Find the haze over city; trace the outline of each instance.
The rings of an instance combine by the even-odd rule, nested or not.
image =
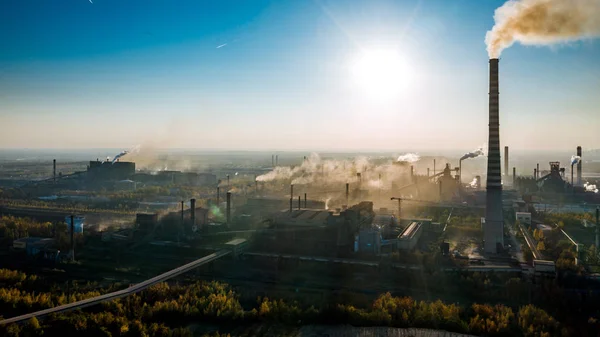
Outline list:
[[[476,4],[468,1],[316,1],[294,2],[260,1],[179,2],[172,4],[160,1],[23,1],[11,1],[10,9],[0,12],[3,52],[0,56],[0,96],[2,100],[0,146],[4,148],[127,148],[138,144],[160,148],[232,149],[239,150],[419,150],[470,149],[486,141],[487,111],[487,55],[484,35],[494,24],[493,12],[503,1],[488,1]],[[501,63],[501,139],[516,150],[563,150],[573,148],[565,140],[593,149],[599,144],[597,110],[600,105],[600,63],[600,42],[589,38],[550,46],[524,46],[518,43],[503,52]],[[385,65],[385,57],[398,58],[398,62]],[[374,59],[362,67],[363,57]],[[384,75],[365,76],[360,71]],[[383,58],[384,64],[371,68]]]

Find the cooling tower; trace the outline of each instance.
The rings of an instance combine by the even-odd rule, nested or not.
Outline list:
[[[486,219],[484,229],[484,252],[494,254],[498,253],[498,247],[503,247],[503,222],[502,199],[501,168],[500,143],[499,134],[499,90],[498,71],[499,59],[489,59],[490,70],[489,85],[489,128],[487,174],[486,199]]]

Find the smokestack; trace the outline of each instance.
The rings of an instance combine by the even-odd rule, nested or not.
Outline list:
[[[535,180],[537,180],[537,170],[538,169],[534,168],[534,174],[533,175]]]
[[[346,199],[346,206],[350,205],[349,204],[349,183],[346,183],[346,189],[345,193]]]
[[[509,175],[509,147],[507,146],[505,146],[504,151],[504,175],[508,177]]]
[[[537,168],[536,173],[537,171],[536,179],[538,179],[540,175],[539,163],[536,164],[536,170]]]
[[[516,167],[513,167],[513,188],[516,188]]]
[[[414,167],[415,166],[411,165],[411,183],[414,183]]]
[[[182,199],[181,204],[180,220],[180,224],[182,228],[183,227],[184,221],[184,202]]]
[[[196,201],[197,200],[193,198],[191,199],[190,200],[190,208],[191,208],[190,212],[190,217],[192,226],[194,226],[196,224],[195,219]]]
[[[290,197],[293,198],[294,189],[294,185],[292,183],[290,186]]]
[[[75,242],[74,244],[74,232],[75,228],[74,223],[74,215],[71,215],[70,218],[70,231],[71,229],[70,237],[71,255],[71,260],[74,261],[75,261],[74,256],[75,252],[74,251]]]
[[[486,218],[484,230],[484,252],[489,253],[496,254],[498,245],[504,247],[503,238],[503,232],[504,226],[502,204],[501,160],[500,151],[499,124],[499,61],[496,57],[489,60],[489,114],[487,175],[486,194]]]
[[[307,193],[304,193],[304,207],[307,208]]]
[[[56,159],[53,159],[53,181],[55,184],[56,180]]]
[[[230,189],[230,176],[231,175],[227,174],[227,188]]]
[[[220,187],[217,187],[217,198],[216,196],[217,207],[219,207],[220,197]]]
[[[231,222],[231,192],[227,192],[226,197],[227,202],[226,205],[226,219],[228,226]]]
[[[293,199],[294,198],[290,197],[289,202],[289,212],[292,213],[293,207]]]
[[[434,159],[433,162],[433,173],[435,176],[436,172],[436,159]]]
[[[595,236],[596,251],[598,251],[600,244],[600,207],[597,207],[596,210],[596,238]]]
[[[577,148],[577,156],[581,157],[580,158],[577,164],[577,186],[582,186],[582,158],[581,160],[582,154],[582,148],[583,147],[579,146]]]
[[[301,208],[301,197],[299,194],[298,199],[298,210],[302,209]]]

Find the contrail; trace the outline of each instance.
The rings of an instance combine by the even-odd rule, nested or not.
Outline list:
[[[494,16],[495,24],[493,28],[487,32],[485,40],[490,58],[498,58],[503,49],[510,47],[516,41],[526,45],[547,45],[598,37],[600,33],[600,0],[510,0],[496,10]]]
[[[226,46],[228,43],[223,43],[225,44],[222,44],[216,47],[216,49],[219,49]]]

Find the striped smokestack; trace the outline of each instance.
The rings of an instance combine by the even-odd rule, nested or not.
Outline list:
[[[581,146],[577,146],[577,155],[580,158],[577,164],[577,186],[582,186],[582,158],[582,148]]]
[[[490,70],[489,87],[489,132],[488,147],[486,209],[486,220],[484,230],[484,252],[493,254],[498,253],[498,246],[503,247],[503,226],[502,203],[501,164],[499,129],[499,66],[499,59],[489,59]]]

